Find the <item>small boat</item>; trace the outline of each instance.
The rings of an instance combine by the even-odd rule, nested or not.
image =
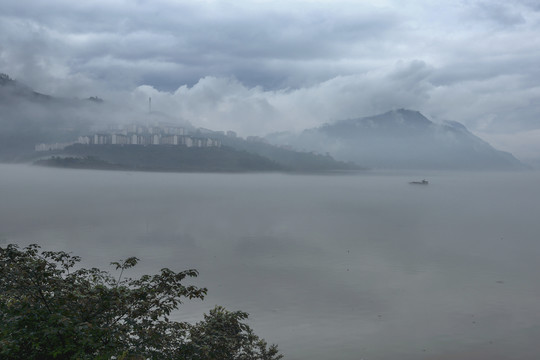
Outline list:
[[[430,183],[428,181],[424,179],[425,180],[419,181],[413,181],[408,184],[411,184],[427,185]]]

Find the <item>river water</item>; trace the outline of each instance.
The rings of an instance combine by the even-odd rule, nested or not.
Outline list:
[[[198,321],[202,313],[217,304],[251,313],[249,321],[256,333],[271,343],[277,343],[287,359],[537,359],[540,328],[540,173],[395,173],[369,172],[353,175],[221,174],[187,174],[53,169],[20,165],[0,165],[0,241],[22,244],[37,243],[46,249],[66,250],[83,257],[83,265],[107,268],[110,262],[134,255],[142,260],[130,275],[154,272],[165,266],[177,271],[194,267],[201,272],[194,284],[210,289],[205,301],[189,301],[174,317],[179,320]],[[424,177],[431,181],[428,186],[407,184]]]

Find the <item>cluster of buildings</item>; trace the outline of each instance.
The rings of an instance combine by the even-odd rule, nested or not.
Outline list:
[[[173,126],[150,126],[128,125],[118,129],[111,129],[105,132],[97,133],[85,136],[79,136],[77,141],[68,143],[38,144],[34,147],[36,151],[62,150],[66,147],[76,143],[88,145],[182,145],[188,147],[220,147],[222,142],[217,139],[206,137],[204,131],[197,131],[197,136],[187,135],[184,128]]]
[[[195,137],[185,134],[185,129],[181,127],[169,126],[149,126],[129,125],[121,129],[117,129],[104,133],[97,133],[93,135],[79,137],[77,143],[92,145],[103,145],[107,144],[116,145],[183,145],[189,147],[217,147],[221,146],[221,142],[215,139],[204,137]]]

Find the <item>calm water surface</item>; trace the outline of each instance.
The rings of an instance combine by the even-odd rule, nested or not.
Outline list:
[[[66,250],[82,256],[85,266],[107,267],[109,262],[135,255],[143,260],[131,275],[157,271],[164,266],[177,270],[196,267],[201,273],[195,284],[210,288],[206,301],[186,303],[176,316],[178,320],[198,321],[202,313],[217,304],[251,313],[250,322],[257,334],[278,345],[288,359],[538,359],[538,340],[540,336],[540,173],[370,173],[342,176],[300,176],[277,174],[228,175],[202,174],[175,174],[65,170],[16,165],[0,165],[0,242],[37,243],[47,249]],[[430,186],[409,186],[408,181],[429,178]]]

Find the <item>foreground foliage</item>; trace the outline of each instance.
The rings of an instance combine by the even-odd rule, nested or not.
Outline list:
[[[170,314],[177,309],[184,299],[203,299],[208,289],[183,284],[184,279],[198,276],[197,270],[175,272],[165,268],[157,275],[145,275],[138,279],[122,278],[123,271],[137,265],[138,259],[134,257],[114,263],[118,277],[96,268],[75,268],[80,258],[65,252],[41,251],[39,246],[31,245],[21,250],[16,244],[0,248],[0,359],[110,359],[113,355],[119,359],[131,359],[256,360],[276,360],[282,358],[275,345],[268,346],[265,341],[254,335],[250,327],[243,322],[249,315],[243,312],[231,312],[221,307],[217,307],[204,316],[204,320],[196,324],[169,320]]]

